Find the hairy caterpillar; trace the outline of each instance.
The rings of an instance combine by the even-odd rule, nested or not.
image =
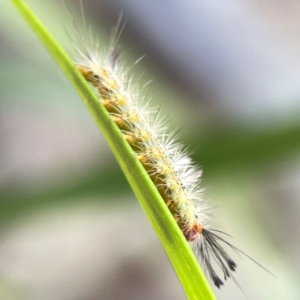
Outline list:
[[[75,58],[75,66],[83,76],[96,90],[99,96],[99,104],[104,106],[122,133],[125,140],[129,143],[137,158],[144,167],[169,209],[187,241],[191,244],[194,252],[201,262],[205,271],[216,287],[220,288],[226,279],[232,276],[232,272],[236,270],[237,265],[227,253],[223,246],[224,245],[249,257],[249,256],[225,240],[223,232],[210,228],[206,211],[208,207],[202,198],[202,190],[199,184],[201,175],[201,171],[188,156],[188,151],[176,141],[177,137],[176,132],[166,133],[166,123],[164,118],[159,116],[159,110],[150,109],[147,100],[141,99],[132,92],[130,81],[116,50],[116,46],[121,30],[115,33],[115,37],[106,56],[102,56],[99,51],[97,42],[87,28],[84,21],[84,32],[89,35],[84,39],[78,29],[78,45],[76,46],[77,54]],[[223,281],[213,265],[213,260],[223,275]]]

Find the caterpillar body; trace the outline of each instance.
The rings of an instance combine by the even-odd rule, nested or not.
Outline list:
[[[98,42],[93,40],[92,34],[84,41],[79,29],[78,39],[80,46],[76,47],[77,53],[75,60],[75,66],[83,76],[96,90],[99,96],[99,105],[103,105],[109,113],[112,121],[116,123],[122,133],[125,140],[129,143],[137,158],[141,162],[173,216],[187,241],[191,244],[192,249],[202,265],[206,274],[211,279],[215,286],[219,288],[223,285],[225,280],[231,277],[236,282],[231,273],[236,270],[237,265],[227,253],[222,245],[226,245],[230,248],[245,255],[256,263],[252,258],[228,242],[224,237],[224,233],[218,230],[210,229],[207,214],[207,205],[202,196],[202,190],[200,186],[201,169],[193,163],[186,148],[177,142],[177,132],[167,133],[165,118],[159,116],[159,109],[150,109],[147,100],[139,100],[138,96],[132,92],[130,81],[117,53],[116,46],[121,30],[116,34],[109,51],[105,57],[101,55],[98,48]],[[223,274],[223,280],[218,274],[216,269],[213,265],[213,261]],[[85,35],[89,31],[85,28]]]

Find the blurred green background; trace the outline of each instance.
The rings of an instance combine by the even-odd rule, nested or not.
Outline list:
[[[127,23],[120,42],[125,62],[130,67],[143,53],[148,55],[131,70],[140,85],[153,80],[150,94],[154,105],[161,106],[161,110],[170,117],[170,129],[182,128],[181,141],[194,151],[193,158],[204,168],[203,185],[213,210],[213,224],[233,236],[230,241],[276,275],[275,279],[246,258],[233,254],[239,267],[235,276],[248,299],[299,299],[300,253],[300,238],[298,226],[300,206],[300,123],[299,119],[300,73],[300,7],[296,1],[290,1],[288,6],[284,1],[215,1],[208,3],[201,1],[192,1],[187,4],[155,1],[86,1],[84,5],[85,16],[106,50],[111,29],[122,10]],[[0,265],[0,299],[13,299],[186,299],[162,249],[120,170],[101,135],[73,89],[36,37],[8,1],[2,1],[0,13]],[[27,0],[31,7],[57,39],[72,53],[67,31],[73,35],[72,24],[61,1]],[[231,279],[221,290],[216,291],[217,299],[246,299]],[[80,20],[79,1],[68,1],[70,13]]]

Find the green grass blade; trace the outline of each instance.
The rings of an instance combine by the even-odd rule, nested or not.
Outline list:
[[[112,122],[108,113],[104,107],[99,104],[98,98],[92,89],[74,67],[74,63],[67,54],[54,39],[25,3],[20,0],[10,0],[15,6],[40,39],[67,77],[78,93],[103,134],[115,156],[140,203],[149,219],[167,254],[187,295],[188,299],[195,299],[199,300],[204,299],[216,299],[190,248],[173,218],[152,182],[142,166],[136,158],[128,143],[124,140],[117,126]]]

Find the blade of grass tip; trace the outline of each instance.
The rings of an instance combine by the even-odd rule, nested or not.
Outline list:
[[[166,252],[189,299],[205,300],[216,299],[195,257],[174,219],[148,175],[136,157],[128,143],[124,140],[117,126],[111,120],[109,115],[104,106],[99,105],[98,97],[79,72],[74,68],[74,63],[68,55],[50,34],[47,30],[25,3],[21,0],[11,0],[20,13],[40,39],[81,97],[85,105],[93,117],[108,143],[147,216],[150,221]]]

